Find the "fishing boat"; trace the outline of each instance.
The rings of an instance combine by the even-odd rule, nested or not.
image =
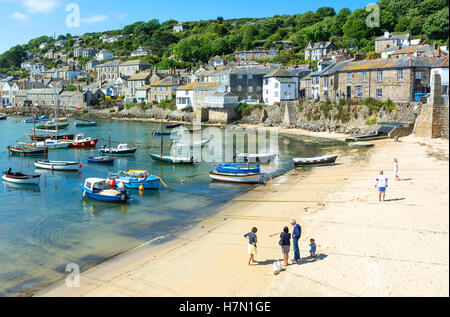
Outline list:
[[[91,137],[87,137],[83,134],[77,134],[73,140],[74,141],[69,141],[69,148],[73,148],[90,147],[95,147],[98,142],[98,139],[95,139]]]
[[[75,124],[75,127],[88,127],[97,126],[97,122],[93,121],[84,121],[80,122],[76,122]]]
[[[82,166],[80,162],[70,161],[49,161],[39,160],[34,163],[34,164],[36,168],[41,169],[56,171],[67,171],[78,172],[81,168]]]
[[[173,144],[176,147],[186,148],[199,147],[203,147],[207,145],[210,141],[211,140],[203,140],[191,142],[189,140],[187,141],[178,141]]]
[[[105,156],[101,156],[97,157],[90,157],[88,158],[88,162],[93,163],[113,164],[116,158],[117,157]]]
[[[337,155],[328,155],[330,156],[326,156],[307,158],[295,158],[293,159],[295,167],[314,166],[320,166],[331,165],[335,164],[337,157]]]
[[[222,173],[260,173],[260,166],[258,165],[255,167],[251,167],[247,164],[239,163],[222,163],[224,164],[220,164],[216,167],[216,171]]]
[[[216,170],[214,170],[209,173],[210,178],[215,181],[225,182],[232,183],[255,184],[260,183],[263,181],[262,176],[258,173],[225,173],[219,172]]]
[[[52,120],[40,125],[36,125],[36,129],[43,130],[52,130],[67,129],[69,125],[69,122],[65,121],[59,122]]]
[[[102,149],[99,151],[103,154],[122,155],[128,155],[133,154],[135,153],[137,149],[136,148],[132,148],[127,144],[119,144],[117,148],[106,147],[106,145],[104,145]]]
[[[194,160],[192,156],[187,157],[164,155],[150,154],[151,158],[156,161],[172,164],[194,164]]]
[[[166,125],[165,128],[168,129],[172,129],[177,128],[181,126],[181,124],[175,124],[171,125]]]
[[[19,184],[38,184],[40,180],[40,175],[38,174],[26,174],[18,172],[14,173],[11,170],[11,168],[8,168],[8,170],[2,173],[2,178],[4,181]]]
[[[39,135],[27,134],[27,137],[32,141],[43,141],[48,139],[65,140],[70,141],[74,139],[75,138],[75,134],[70,133],[68,134],[57,134],[59,135],[51,134],[41,134]]]
[[[121,182],[123,183],[126,188],[133,189],[139,189],[142,185],[144,189],[158,189],[160,184],[160,180],[159,177],[153,175],[149,175],[144,171],[143,171],[136,176],[134,175],[125,175],[127,174],[122,175],[115,179],[116,183]]]
[[[45,150],[42,148],[18,147],[20,146],[9,146],[7,147],[10,153],[14,155],[29,156],[40,156],[45,154]]]
[[[85,183],[80,185],[80,187],[83,192],[83,197],[87,196],[88,197],[95,200],[99,200],[99,201],[124,203],[128,201],[130,197],[126,191],[126,190],[121,191],[111,188],[111,186],[107,184],[107,180],[99,178],[89,178],[85,180]]]
[[[269,162],[274,161],[278,154],[272,153],[241,153],[238,151],[236,151],[236,161],[241,162]]]
[[[23,143],[21,142],[17,144],[21,145],[30,146],[34,146],[37,148],[57,149],[61,149],[68,148],[70,143],[66,141],[59,140],[47,139],[47,140],[34,143]]]

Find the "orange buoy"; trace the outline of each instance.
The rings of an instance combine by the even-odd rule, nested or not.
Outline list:
[[[184,180],[182,178],[181,183],[182,184],[184,184]]]

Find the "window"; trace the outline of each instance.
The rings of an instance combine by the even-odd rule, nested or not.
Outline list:
[[[397,70],[397,80],[398,82],[402,82],[403,80],[403,70]]]
[[[268,85],[269,81],[268,79],[264,79],[264,85]]]
[[[378,82],[382,82],[383,76],[383,72],[382,71],[378,71],[377,74],[377,78]]]
[[[355,89],[355,96],[358,97],[362,97],[363,95],[363,91],[362,86],[356,86]]]
[[[415,75],[415,79],[420,80],[422,79],[422,72],[416,72]]]
[[[270,93],[269,92],[268,90],[265,90],[265,93],[266,95]]]
[[[382,89],[378,89],[377,88],[376,93],[377,98],[382,98]]]
[[[365,82],[367,81],[367,72],[362,72],[362,81]]]
[[[274,93],[274,97],[278,97],[278,91],[275,91]]]
[[[251,74],[248,75],[248,80],[252,80],[253,79],[253,75]]]
[[[279,84],[277,83],[275,83],[274,88],[277,89],[279,88]]]
[[[239,74],[238,77],[239,80],[242,80],[243,79],[243,75],[241,74]]]
[[[257,86],[257,90],[258,92],[262,91],[262,88],[259,86]]]
[[[348,73],[347,76],[347,82],[351,83],[352,81],[352,73]]]
[[[248,88],[248,92],[251,93],[253,93],[253,86],[249,86]]]
[[[241,92],[242,91],[242,87],[240,84],[238,87],[238,91]]]

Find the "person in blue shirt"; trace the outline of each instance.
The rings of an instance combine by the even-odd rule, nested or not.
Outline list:
[[[316,246],[315,239],[310,239],[310,256],[313,257],[316,255]]]
[[[285,267],[289,266],[288,265],[289,254],[290,248],[290,243],[291,235],[287,226],[285,227],[284,227],[283,231],[280,235],[280,241],[279,243],[281,247],[283,256],[284,266]]]
[[[295,258],[291,260],[294,262],[296,262],[300,261],[300,255],[299,244],[299,240],[301,237],[301,226],[295,222],[297,221],[293,219],[290,222],[293,227],[292,237],[293,241],[294,257]]]
[[[251,231],[243,236],[246,238],[248,238],[248,254],[250,255],[248,264],[249,266],[253,264],[251,263],[257,263],[257,262],[254,257],[257,253],[257,234],[256,236],[257,228],[255,227],[253,227]]]

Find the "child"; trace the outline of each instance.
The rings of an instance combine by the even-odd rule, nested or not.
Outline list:
[[[398,175],[399,168],[398,163],[398,161],[395,157],[393,165],[393,171],[396,181],[399,181],[400,179]]]
[[[311,257],[315,257],[316,253],[316,244],[314,239],[310,239],[310,245],[311,249],[309,250],[310,254]]]
[[[257,253],[257,245],[256,247],[257,240],[256,231],[257,233],[257,228],[255,227],[253,227],[251,232],[248,233],[244,235],[244,237],[248,237],[249,241],[248,246],[248,253],[250,256],[248,264],[249,266],[253,263],[257,263],[258,262],[254,260],[254,257]]]

